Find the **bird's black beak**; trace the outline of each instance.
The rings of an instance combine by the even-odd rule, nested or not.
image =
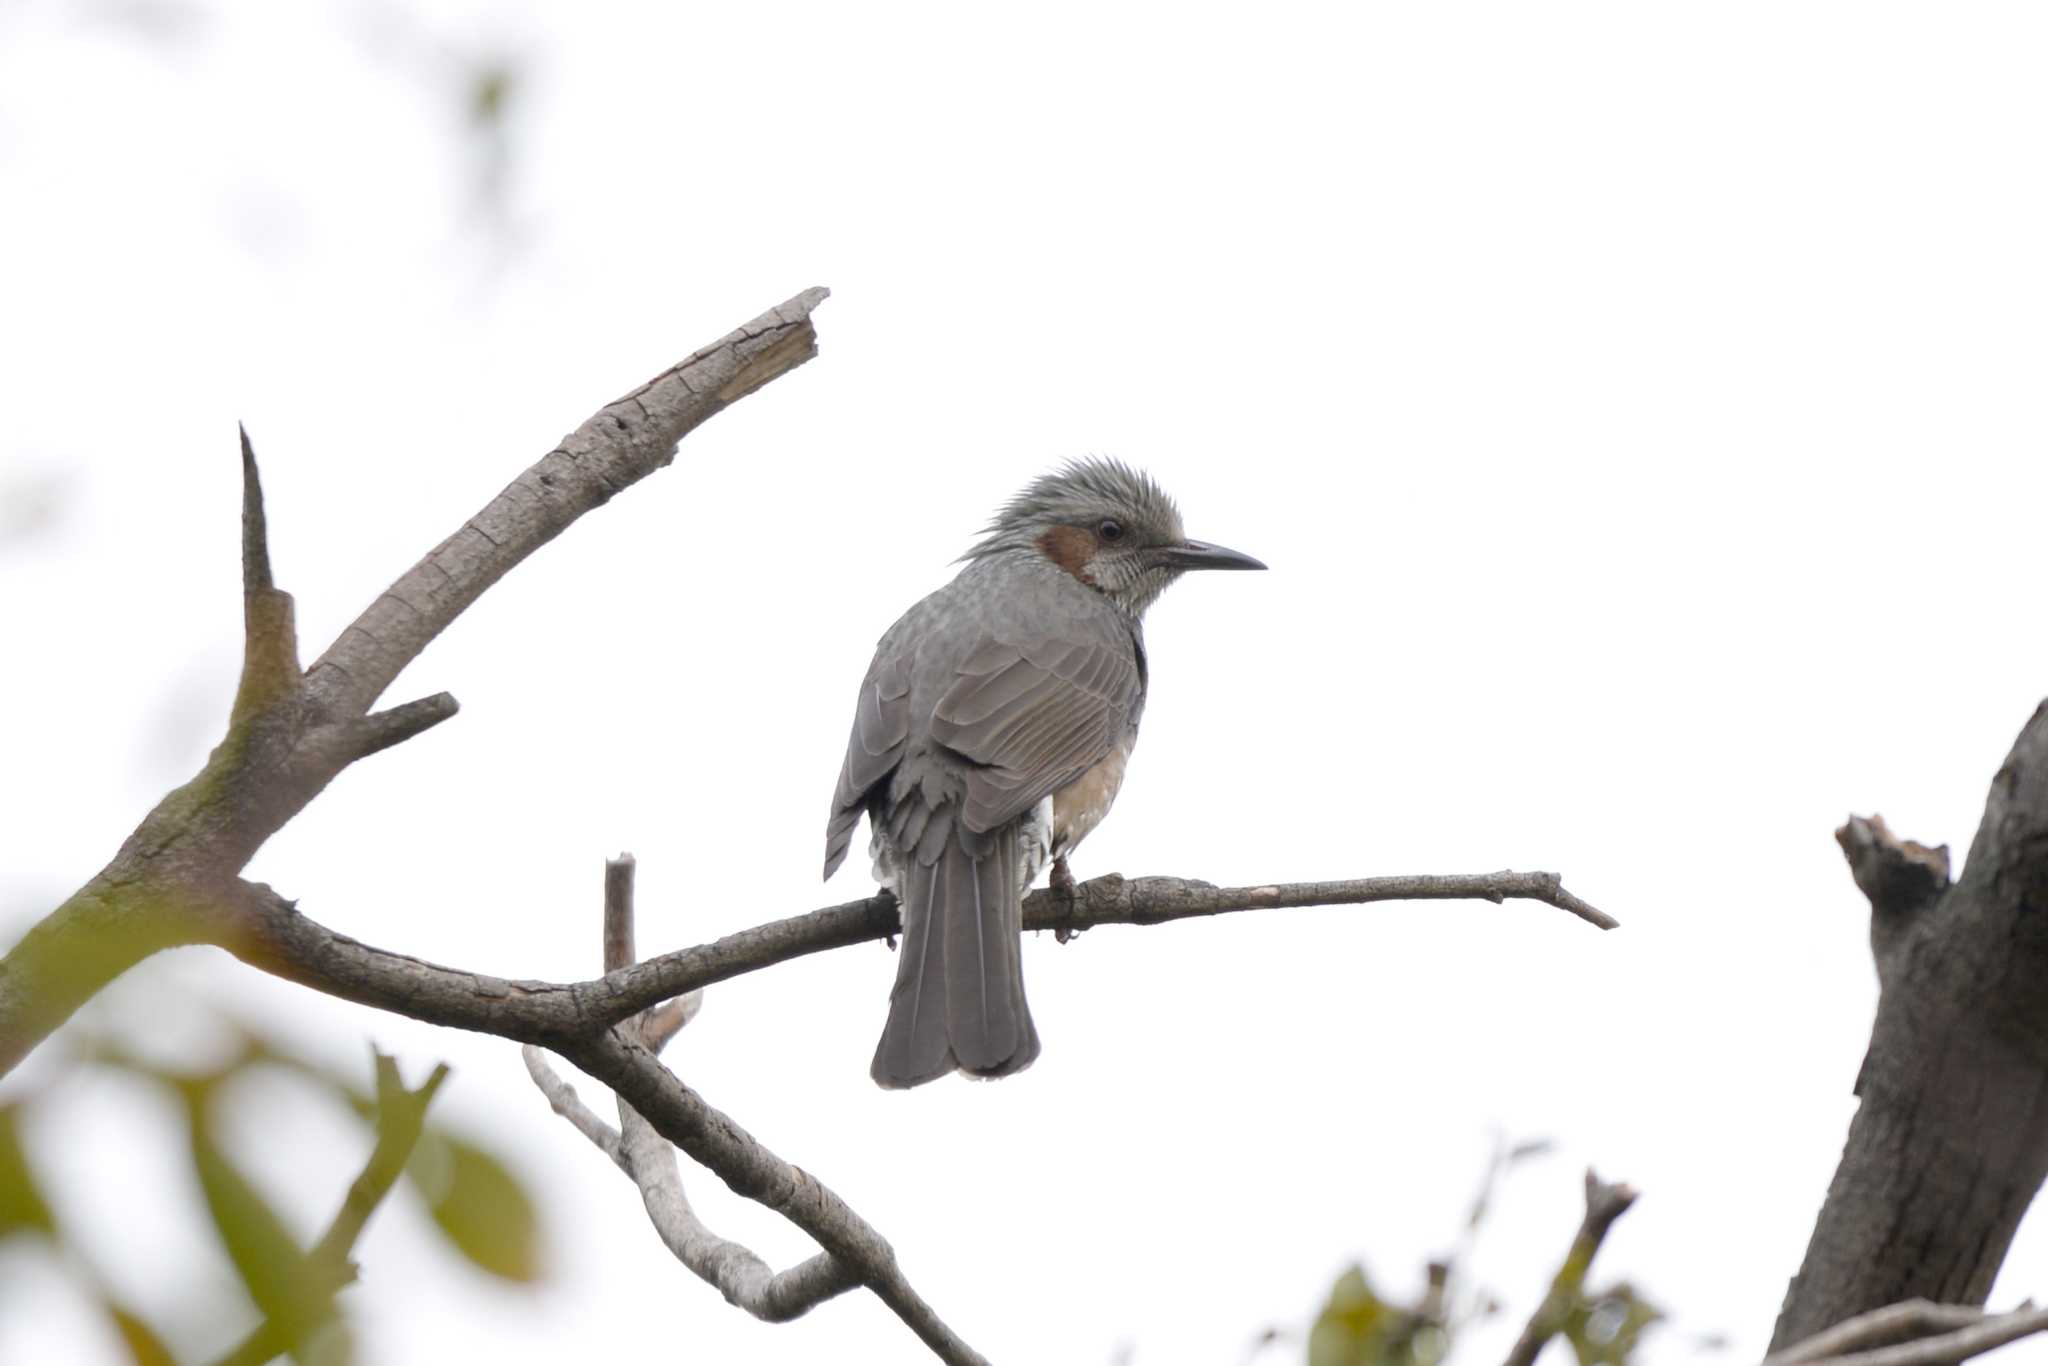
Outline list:
[[[1265,570],[1267,566],[1253,557],[1225,547],[1188,539],[1180,545],[1163,547],[1158,553],[1159,563],[1183,570]]]

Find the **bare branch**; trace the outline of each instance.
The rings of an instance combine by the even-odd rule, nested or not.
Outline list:
[[[1544,1301],[1532,1315],[1507,1357],[1503,1366],[1532,1366],[1544,1346],[1564,1327],[1567,1314],[1582,1294],[1590,1265],[1613,1223],[1633,1205],[1638,1193],[1626,1184],[1602,1182],[1590,1168],[1585,1175],[1586,1211],[1580,1229]]]
[[[556,1114],[564,1118],[605,1155],[630,1175],[631,1170],[623,1153],[619,1133],[583,1103],[572,1086],[559,1077],[548,1064],[544,1050],[530,1044],[522,1045],[521,1053],[529,1074]]]
[[[165,797],[143,820],[104,870],[37,924],[0,959],[0,1075],[4,1075],[85,1000],[136,962],[168,946],[234,939],[239,931],[221,921],[218,908],[253,854],[352,762],[397,743],[454,714],[454,701],[445,694],[365,715],[399,670],[499,577],[588,511],[672,459],[677,441],[707,417],[816,354],[809,314],[827,295],[813,288],[686,359],[593,416],[374,602],[304,675],[299,668],[292,602],[274,583],[262,492],[252,444],[242,432],[245,657],[226,735],[196,777]]]
[[[350,1255],[371,1215],[381,1204],[404,1169],[421,1134],[426,1111],[449,1071],[445,1063],[437,1066],[420,1088],[408,1091],[401,1082],[394,1059],[380,1053],[375,1055],[377,1107],[376,1138],[370,1158],[350,1187],[334,1220],[306,1257],[315,1294],[330,1295],[356,1278]],[[294,1347],[289,1332],[274,1320],[267,1320],[218,1362],[216,1366],[260,1366]]]
[[[638,1017],[643,1041],[652,1052],[660,1053],[682,1028],[694,1018],[701,1008],[703,990],[698,989],[647,1011]]]
[[[316,703],[335,715],[361,715],[420,651],[490,586],[585,514],[672,461],[678,442],[699,424],[750,392],[816,355],[816,335],[808,316],[827,296],[827,290],[813,287],[692,355],[595,414],[516,479],[372,603],[307,671],[307,685]]]
[[[617,858],[606,861],[604,882],[602,961],[604,972],[609,973],[630,966],[637,960],[634,896],[636,861],[630,853],[621,853]]]
[[[2048,1331],[2048,1309],[2036,1309],[2029,1303],[2009,1313],[1995,1315],[1964,1306],[1937,1305],[1920,1299],[1861,1315],[1807,1340],[1794,1349],[1768,1357],[1762,1366],[1951,1366],[2024,1337]],[[1842,1351],[1869,1341],[1920,1333],[1932,1334],[1911,1341],[1860,1351]]]
[[[552,1047],[712,984],[806,955],[888,937],[900,929],[895,899],[884,894],[753,927],[706,944],[662,954],[594,980],[566,984],[504,979],[453,969],[375,948],[320,926],[267,888],[244,883],[217,929],[205,937],[259,968],[316,990],[422,1020]],[[1555,874],[1506,872],[1480,875],[1424,875],[1228,888],[1183,879],[1109,875],[1080,884],[1071,899],[1047,888],[1033,893],[1024,904],[1026,929],[1075,931],[1113,924],[1148,925],[1231,912],[1421,899],[1534,899],[1551,905],[1580,901],[1563,890]]]
[[[242,465],[243,497],[242,561],[245,598],[252,598],[275,588],[268,553],[266,515],[258,470],[251,440],[244,425],[238,424]]]
[[[355,728],[354,757],[364,758],[404,742],[456,715],[460,704],[446,691],[367,715]]]
[[[276,588],[269,556],[265,507],[255,455],[246,428],[239,428],[243,491],[242,540],[245,634],[243,669],[231,717],[240,722],[296,693],[300,680],[292,597]]]
[[[827,1236],[852,1252],[848,1257],[826,1251],[778,1274],[749,1248],[713,1233],[696,1214],[685,1193],[673,1148],[618,1087],[619,1130],[614,1132],[585,1107],[547,1065],[539,1050],[528,1044],[523,1052],[530,1073],[557,1113],[563,1115],[635,1180],[651,1223],[677,1260],[736,1306],[767,1322],[787,1321],[863,1283],[870,1284],[945,1361],[968,1363],[981,1361],[904,1283],[887,1244],[830,1192],[756,1142],[736,1124],[689,1093],[646,1047],[634,1047],[632,1066],[644,1079],[650,1070],[690,1101],[689,1133],[699,1141],[678,1140],[743,1194],[773,1205],[823,1241]],[[603,925],[604,967],[614,971],[630,965],[634,957],[634,859],[624,854],[606,863]],[[671,1034],[694,1013],[695,992],[687,1008],[669,1002],[663,1028]],[[760,1192],[809,1191],[812,1197],[789,1209]],[[645,1016],[619,1024],[613,1039],[624,1043],[640,1035]],[[700,1145],[706,1120],[724,1141],[723,1150],[705,1154]],[[735,1171],[744,1171],[748,1189],[735,1182]]]
[[[892,1247],[835,1193],[804,1170],[782,1160],[729,1117],[714,1108],[673,1075],[646,1047],[614,1030],[563,1045],[563,1057],[610,1088],[661,1135],[718,1176],[735,1193],[773,1209],[815,1239],[828,1254],[853,1272],[942,1360],[953,1366],[985,1366],[985,1359],[955,1333],[915,1291],[896,1262]],[[820,1272],[805,1272],[807,1263],[781,1275],[805,1277],[813,1291],[824,1281]]]
[[[1940,1304],[1917,1298],[1858,1315],[1767,1358],[1762,1366],[1920,1366],[1961,1361],[2020,1337],[2048,1330],[2048,1311],[2036,1310],[2030,1301],[2008,1313],[1994,1315],[1978,1307]],[[1875,1343],[1887,1345],[1875,1351],[1852,1352]],[[1912,1355],[1886,1356],[1901,1351]]]

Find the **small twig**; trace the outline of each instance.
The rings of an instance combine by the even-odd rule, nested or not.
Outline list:
[[[242,673],[231,713],[231,723],[242,723],[296,694],[302,682],[298,661],[293,598],[275,586],[267,539],[267,520],[256,458],[246,428],[239,429],[243,494],[241,553],[243,574],[245,639]]]
[[[368,757],[412,738],[456,715],[460,704],[446,691],[366,715],[355,727],[355,753],[358,758]]]
[[[631,852],[623,852],[617,858],[606,861],[604,881],[602,959],[603,969],[607,974],[628,967],[637,961],[634,898],[636,862]]]
[[[398,1179],[421,1135],[426,1112],[449,1069],[440,1063],[419,1088],[409,1091],[402,1085],[394,1059],[379,1053],[375,1055],[377,1105],[376,1138],[369,1160],[351,1185],[336,1216],[315,1246],[307,1253],[308,1281],[317,1294],[330,1295],[354,1279],[356,1272],[350,1256],[366,1224]],[[217,1366],[258,1366],[293,1348],[288,1333],[274,1320],[266,1320],[235,1348],[217,1361]]]
[[[868,1282],[948,1362],[972,1363],[980,1361],[904,1283],[885,1242],[820,1186],[812,1217],[824,1219],[855,1256],[823,1252],[779,1273],[750,1249],[710,1231],[687,1199],[673,1147],[621,1092],[618,1099],[619,1130],[615,1131],[589,1111],[547,1065],[539,1050],[529,1044],[523,1051],[530,1073],[553,1107],[634,1179],[653,1227],[677,1259],[736,1306],[769,1323],[791,1320],[830,1298]],[[665,1042],[695,1014],[702,995],[697,992],[620,1023],[615,1036],[647,1046],[628,1056],[645,1059],[727,1137],[745,1143],[744,1162],[772,1177],[743,1190],[725,1167],[720,1170],[740,1192],[761,1200],[763,1184],[798,1191],[810,1180],[753,1141],[744,1131],[687,1091],[647,1052]],[[608,973],[629,966],[635,958],[634,859],[626,853],[606,863],[602,959]]]
[[[1590,1264],[1613,1223],[1635,1202],[1638,1193],[1626,1184],[1602,1182],[1590,1168],[1585,1175],[1586,1211],[1580,1229],[1542,1304],[1534,1311],[1507,1357],[1503,1366],[1532,1366],[1544,1346],[1563,1328],[1572,1305],[1582,1296]]]
[[[650,1050],[659,1054],[697,1014],[701,1008],[703,991],[698,989],[649,1010],[638,1017],[643,1041]]]
[[[1993,1315],[1979,1308],[1911,1300],[1853,1317],[1765,1360],[1762,1366],[1949,1366],[2027,1336],[2048,1330],[2048,1309],[2036,1309],[2030,1301],[2007,1313]],[[1860,1351],[1850,1351],[1867,1343],[1905,1336],[1916,1340]]]
[[[620,1135],[615,1129],[584,1104],[571,1085],[562,1080],[547,1063],[545,1051],[533,1045],[522,1045],[522,1057],[533,1081],[547,1099],[554,1112],[565,1119],[611,1160],[630,1175],[631,1171],[620,1145]]]

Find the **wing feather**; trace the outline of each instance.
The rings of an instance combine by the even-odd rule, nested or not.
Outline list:
[[[991,635],[968,654],[953,685],[938,699],[930,723],[931,737],[968,760],[962,823],[972,831],[990,831],[1026,813],[1041,799],[1067,785],[1107,755],[1120,739],[1141,687],[1132,641],[1091,632],[1091,640],[1043,636],[1020,641]]]

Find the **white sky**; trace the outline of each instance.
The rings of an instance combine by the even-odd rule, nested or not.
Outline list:
[[[817,886],[824,811],[870,646],[1016,486],[1065,456],[1102,451],[1148,467],[1180,498],[1192,533],[1261,555],[1273,572],[1184,582],[1150,619],[1154,688],[1130,781],[1076,872],[1174,873],[1222,882],[1544,867],[1626,923],[1606,937],[1547,907],[1434,904],[1242,916],[1026,947],[1043,1059],[1019,1079],[884,1095],[866,1077],[893,965],[879,947],[837,952],[718,988],[673,1055],[686,1081],[871,1218],[940,1313],[996,1360],[1239,1366],[1266,1325],[1302,1326],[1348,1259],[1403,1293],[1450,1243],[1495,1131],[1561,1144],[1507,1187],[1476,1268],[1519,1320],[1572,1233],[1586,1163],[1645,1191],[1600,1260],[1677,1313],[1652,1361],[1737,1361],[1760,1352],[1841,1147],[1874,996],[1863,907],[1829,836],[1851,810],[1962,851],[2000,758],[2048,683],[2039,614],[2048,259],[2043,12],[2029,5],[931,6],[166,3],[160,42],[99,7],[30,0],[0,14],[0,497],[57,487],[61,521],[0,551],[0,637],[7,641],[0,915],[20,924],[88,876],[218,734],[239,633],[233,422],[246,419],[264,462],[275,557],[311,651],[565,430],[672,360],[811,283],[829,284],[820,358],[697,432],[672,468],[602,511],[501,584],[405,675],[392,699],[451,689],[459,719],[348,774],[251,866],[329,926],[388,948],[510,976],[579,977],[595,970],[601,858],[639,855],[646,953],[866,892],[860,868]],[[785,1327],[754,1324],[669,1261],[619,1175],[545,1109],[508,1044],[416,1026],[289,988],[200,950],[138,972],[101,1009],[195,1041],[210,997],[355,1067],[365,1040],[457,1071],[435,1113],[492,1141],[531,1178],[552,1228],[555,1277],[537,1293],[489,1284],[443,1251],[406,1193],[371,1226],[351,1298],[369,1362],[532,1361],[641,1349],[752,1363],[917,1360],[915,1341],[859,1294]],[[162,1316],[231,1274],[209,1241],[165,1102],[119,1079],[75,1079],[33,1137],[67,1214],[126,1293]],[[247,1159],[310,1235],[361,1159],[352,1123],[287,1088],[246,1116]],[[0,1259],[0,1361],[116,1359],[52,1274]],[[504,221],[478,211],[457,59],[501,50],[521,65]],[[696,1171],[690,1189],[714,1224],[786,1264],[805,1240]],[[2048,1293],[2048,1238],[2023,1226],[1993,1303]],[[1513,1321],[1470,1337],[1466,1361],[1498,1357]]]

